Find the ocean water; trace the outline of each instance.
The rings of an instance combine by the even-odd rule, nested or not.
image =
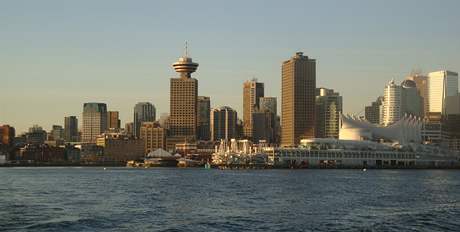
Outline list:
[[[104,168],[0,168],[0,231],[346,231],[460,231],[460,170],[369,170],[365,172],[358,170],[222,170],[159,168],[155,169]]]

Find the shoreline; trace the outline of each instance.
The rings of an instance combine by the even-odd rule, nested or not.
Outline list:
[[[454,167],[450,168],[440,167],[439,168],[433,167],[415,167],[409,168],[405,167],[397,168],[399,167],[376,168],[369,167],[365,168],[361,167],[320,167],[298,168],[279,167],[263,168],[226,168],[222,169],[217,167],[213,167],[212,169],[227,171],[238,170],[236,171],[255,170],[274,170],[272,169],[281,170],[360,170],[364,171],[373,170],[460,170],[460,167]],[[90,164],[80,163],[58,164],[42,163],[40,164],[1,164],[0,168],[28,167],[33,167],[37,168],[44,167],[42,168],[57,167],[106,167],[119,168],[124,167],[128,169],[151,169],[164,168],[187,169],[206,169],[203,167],[151,167],[147,168],[133,167],[128,167],[123,164],[113,164],[115,163],[107,164]]]

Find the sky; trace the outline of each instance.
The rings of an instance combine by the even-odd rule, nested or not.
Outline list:
[[[460,1],[454,0],[437,1],[409,0],[371,1],[367,0],[283,1],[241,0],[177,1],[61,0],[1,0],[0,5],[0,124],[9,124],[15,127],[18,134],[37,124],[50,131],[52,124],[63,125],[65,116],[77,115],[81,126],[82,107],[85,102],[106,102],[109,110],[120,111],[122,124],[132,121],[134,104],[148,100],[156,106],[158,115],[169,112],[169,78],[178,76],[171,66],[184,52],[184,43],[188,40],[189,54],[200,66],[194,76],[199,82],[199,95],[211,96],[211,107],[230,106],[242,117],[242,87],[245,80],[256,78],[265,84],[265,96],[277,96],[280,109],[281,63],[300,51],[317,61],[317,87],[331,88],[343,95],[344,113],[362,114],[365,106],[382,94],[385,84],[394,79],[399,82],[415,69],[425,73],[438,70],[460,71]]]

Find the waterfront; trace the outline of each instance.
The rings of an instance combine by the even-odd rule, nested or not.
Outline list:
[[[48,168],[0,168],[0,230],[23,231],[210,231],[235,231],[242,230],[265,231],[302,231],[359,230],[392,231],[410,230],[419,231],[429,230],[460,231],[460,170],[369,170],[365,172],[358,170],[221,170],[162,168],[142,169],[89,167],[80,168],[64,167]]]

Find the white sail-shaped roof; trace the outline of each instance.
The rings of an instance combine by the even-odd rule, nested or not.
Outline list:
[[[421,143],[421,132],[420,134],[421,123],[420,119],[412,116],[406,116],[392,125],[384,127],[379,125],[372,124],[365,120],[355,117],[357,116],[341,115],[341,120],[342,124],[340,129],[339,138],[345,140],[365,140],[369,139],[374,140],[383,139],[388,140],[402,144],[412,143]]]
[[[147,157],[150,158],[158,158],[171,157],[172,155],[168,152],[160,148],[147,154]]]

